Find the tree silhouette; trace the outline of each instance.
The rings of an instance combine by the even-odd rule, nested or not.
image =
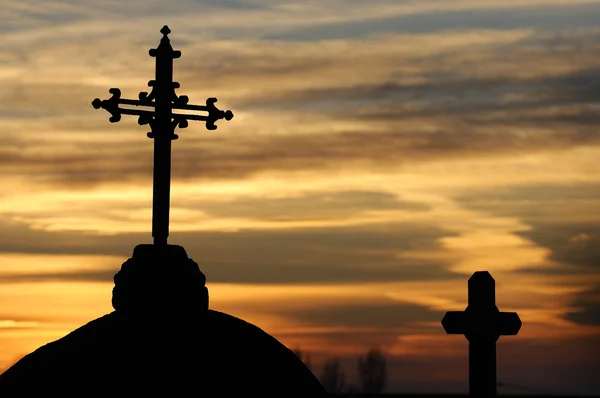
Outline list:
[[[363,393],[372,394],[378,394],[383,392],[385,388],[387,380],[387,366],[385,357],[383,353],[380,349],[374,348],[368,351],[363,357],[359,357],[358,362],[358,377],[359,385]]]
[[[306,367],[310,369],[311,367],[311,363],[310,354],[301,350],[302,349],[298,347],[292,350],[297,357],[304,363]]]
[[[334,358],[325,360],[320,380],[327,393],[334,394],[338,394],[343,392],[345,385],[345,375],[341,369],[340,362],[338,358]]]

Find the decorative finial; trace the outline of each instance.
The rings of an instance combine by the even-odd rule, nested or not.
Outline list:
[[[160,31],[165,37],[165,39],[167,35],[171,33],[171,31],[167,25],[164,25],[162,29]]]

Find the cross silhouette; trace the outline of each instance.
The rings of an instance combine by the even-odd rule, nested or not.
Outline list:
[[[186,128],[189,120],[205,121],[207,130],[213,130],[217,129],[215,122],[221,119],[230,120],[234,117],[232,112],[219,110],[215,105],[217,98],[207,98],[205,106],[193,105],[188,104],[189,98],[183,95],[179,96],[174,91],[180,87],[179,83],[173,81],[173,59],[181,57],[181,52],[172,49],[168,36],[171,32],[166,24],[160,31],[163,35],[159,46],[155,49],[150,49],[149,55],[156,58],[156,65],[155,80],[148,81],[148,86],[153,88],[150,93],[140,92],[137,100],[122,99],[120,90],[112,87],[109,91],[113,96],[106,100],[94,99],[92,104],[95,109],[103,108],[111,114],[109,121],[113,123],[118,122],[123,114],[138,116],[138,125],[150,125],[151,131],[146,135],[154,140],[153,193],[152,222],[152,235],[154,239],[154,245],[166,245],[169,231],[170,184],[171,160],[171,140],[176,140],[179,136],[174,133],[175,127]],[[172,109],[204,111],[209,115],[179,114],[174,114]],[[154,111],[120,108],[120,104],[137,106],[154,107]]]
[[[497,394],[496,373],[496,342],[501,335],[517,335],[522,323],[516,312],[500,312],[495,304],[495,281],[488,271],[478,271],[473,274],[468,282],[468,305],[465,311],[448,311],[441,322],[447,334],[464,334],[469,342],[469,394],[471,398],[495,398]]]

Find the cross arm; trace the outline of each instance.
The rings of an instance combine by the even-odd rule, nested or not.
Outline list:
[[[218,100],[215,98],[207,98],[205,106],[187,104],[188,98],[187,96],[179,96],[173,107],[174,109],[206,111],[209,114],[206,116],[202,115],[184,114],[173,114],[174,120],[178,122],[180,127],[186,127],[187,123],[186,120],[192,120],[205,121],[207,130],[214,130],[218,127],[214,124],[217,120],[224,119],[228,121],[233,118],[233,114],[230,110],[224,111],[220,110],[214,105]]]
[[[517,335],[522,325],[520,318],[516,312],[501,312],[496,315],[496,330],[499,335]]]
[[[121,93],[118,88],[112,88],[108,91],[112,94],[112,97],[106,100],[101,100],[97,98],[91,103],[96,110],[102,108],[108,111],[112,115],[108,120],[112,123],[120,121],[122,114],[129,115],[135,115],[140,117],[138,121],[139,124],[147,124],[153,115],[153,112],[149,111],[134,109],[128,109],[120,108],[118,104],[126,104],[140,106],[152,106],[152,103],[143,101],[123,99],[120,98]]]
[[[464,311],[447,311],[442,321],[442,325],[447,334],[465,334],[469,319],[468,318],[468,314]]]
[[[95,99],[92,104],[95,109],[103,108],[111,114],[109,121],[113,123],[120,121],[122,115],[135,115],[139,116],[138,123],[141,125],[150,123],[155,112],[135,109],[127,109],[119,107],[120,104],[139,106],[155,106],[155,102],[152,101],[153,93],[149,95],[144,92],[140,93],[138,100],[121,99],[121,91],[117,88],[112,88],[108,91],[113,95],[109,99],[105,100]],[[229,110],[225,111],[218,109],[215,105],[217,98],[207,98],[205,106],[187,104],[188,100],[188,96],[181,96],[175,98],[173,102],[173,109],[206,111],[209,115],[177,114],[171,114],[176,126],[183,128],[188,126],[187,120],[192,120],[205,121],[207,130],[214,130],[218,127],[214,123],[220,119],[231,120],[234,114]]]
[[[522,323],[517,313],[513,312],[502,312],[492,311],[485,313],[470,311],[468,309],[465,311],[447,311],[442,321],[442,325],[447,334],[457,334],[491,336],[513,335],[517,335],[522,325]]]

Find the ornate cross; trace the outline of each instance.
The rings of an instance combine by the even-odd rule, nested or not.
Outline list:
[[[188,104],[188,97],[183,95],[177,96],[174,90],[180,87],[179,83],[173,81],[173,59],[181,57],[181,52],[172,49],[168,36],[171,32],[166,24],[160,31],[163,35],[159,46],[155,49],[150,49],[149,55],[156,58],[156,79],[148,81],[148,86],[153,88],[149,95],[147,92],[140,92],[137,100],[122,99],[120,90],[114,87],[108,91],[113,95],[109,100],[94,99],[92,104],[95,109],[103,108],[111,114],[109,121],[113,123],[118,122],[123,114],[139,116],[138,121],[140,125],[149,124],[151,131],[146,135],[154,141],[153,196],[152,221],[152,235],[154,239],[154,245],[166,245],[169,231],[170,184],[171,154],[171,140],[176,140],[179,136],[174,133],[175,127],[184,128],[188,127],[188,120],[196,120],[205,121],[207,130],[213,130],[217,129],[215,122],[220,119],[231,120],[233,116],[232,112],[219,110],[215,106],[216,98],[207,98],[205,106],[193,105]],[[173,113],[173,109],[204,111],[209,115],[179,114]],[[120,108],[121,104],[126,105],[154,107],[154,111]]]
[[[465,311],[448,311],[441,322],[447,334],[464,334],[469,342],[469,394],[471,398],[493,398],[497,397],[496,370],[496,342],[501,335],[517,335],[522,323],[516,312],[500,312],[495,304],[495,281],[488,271],[478,271],[473,274],[468,282],[468,305]]]

